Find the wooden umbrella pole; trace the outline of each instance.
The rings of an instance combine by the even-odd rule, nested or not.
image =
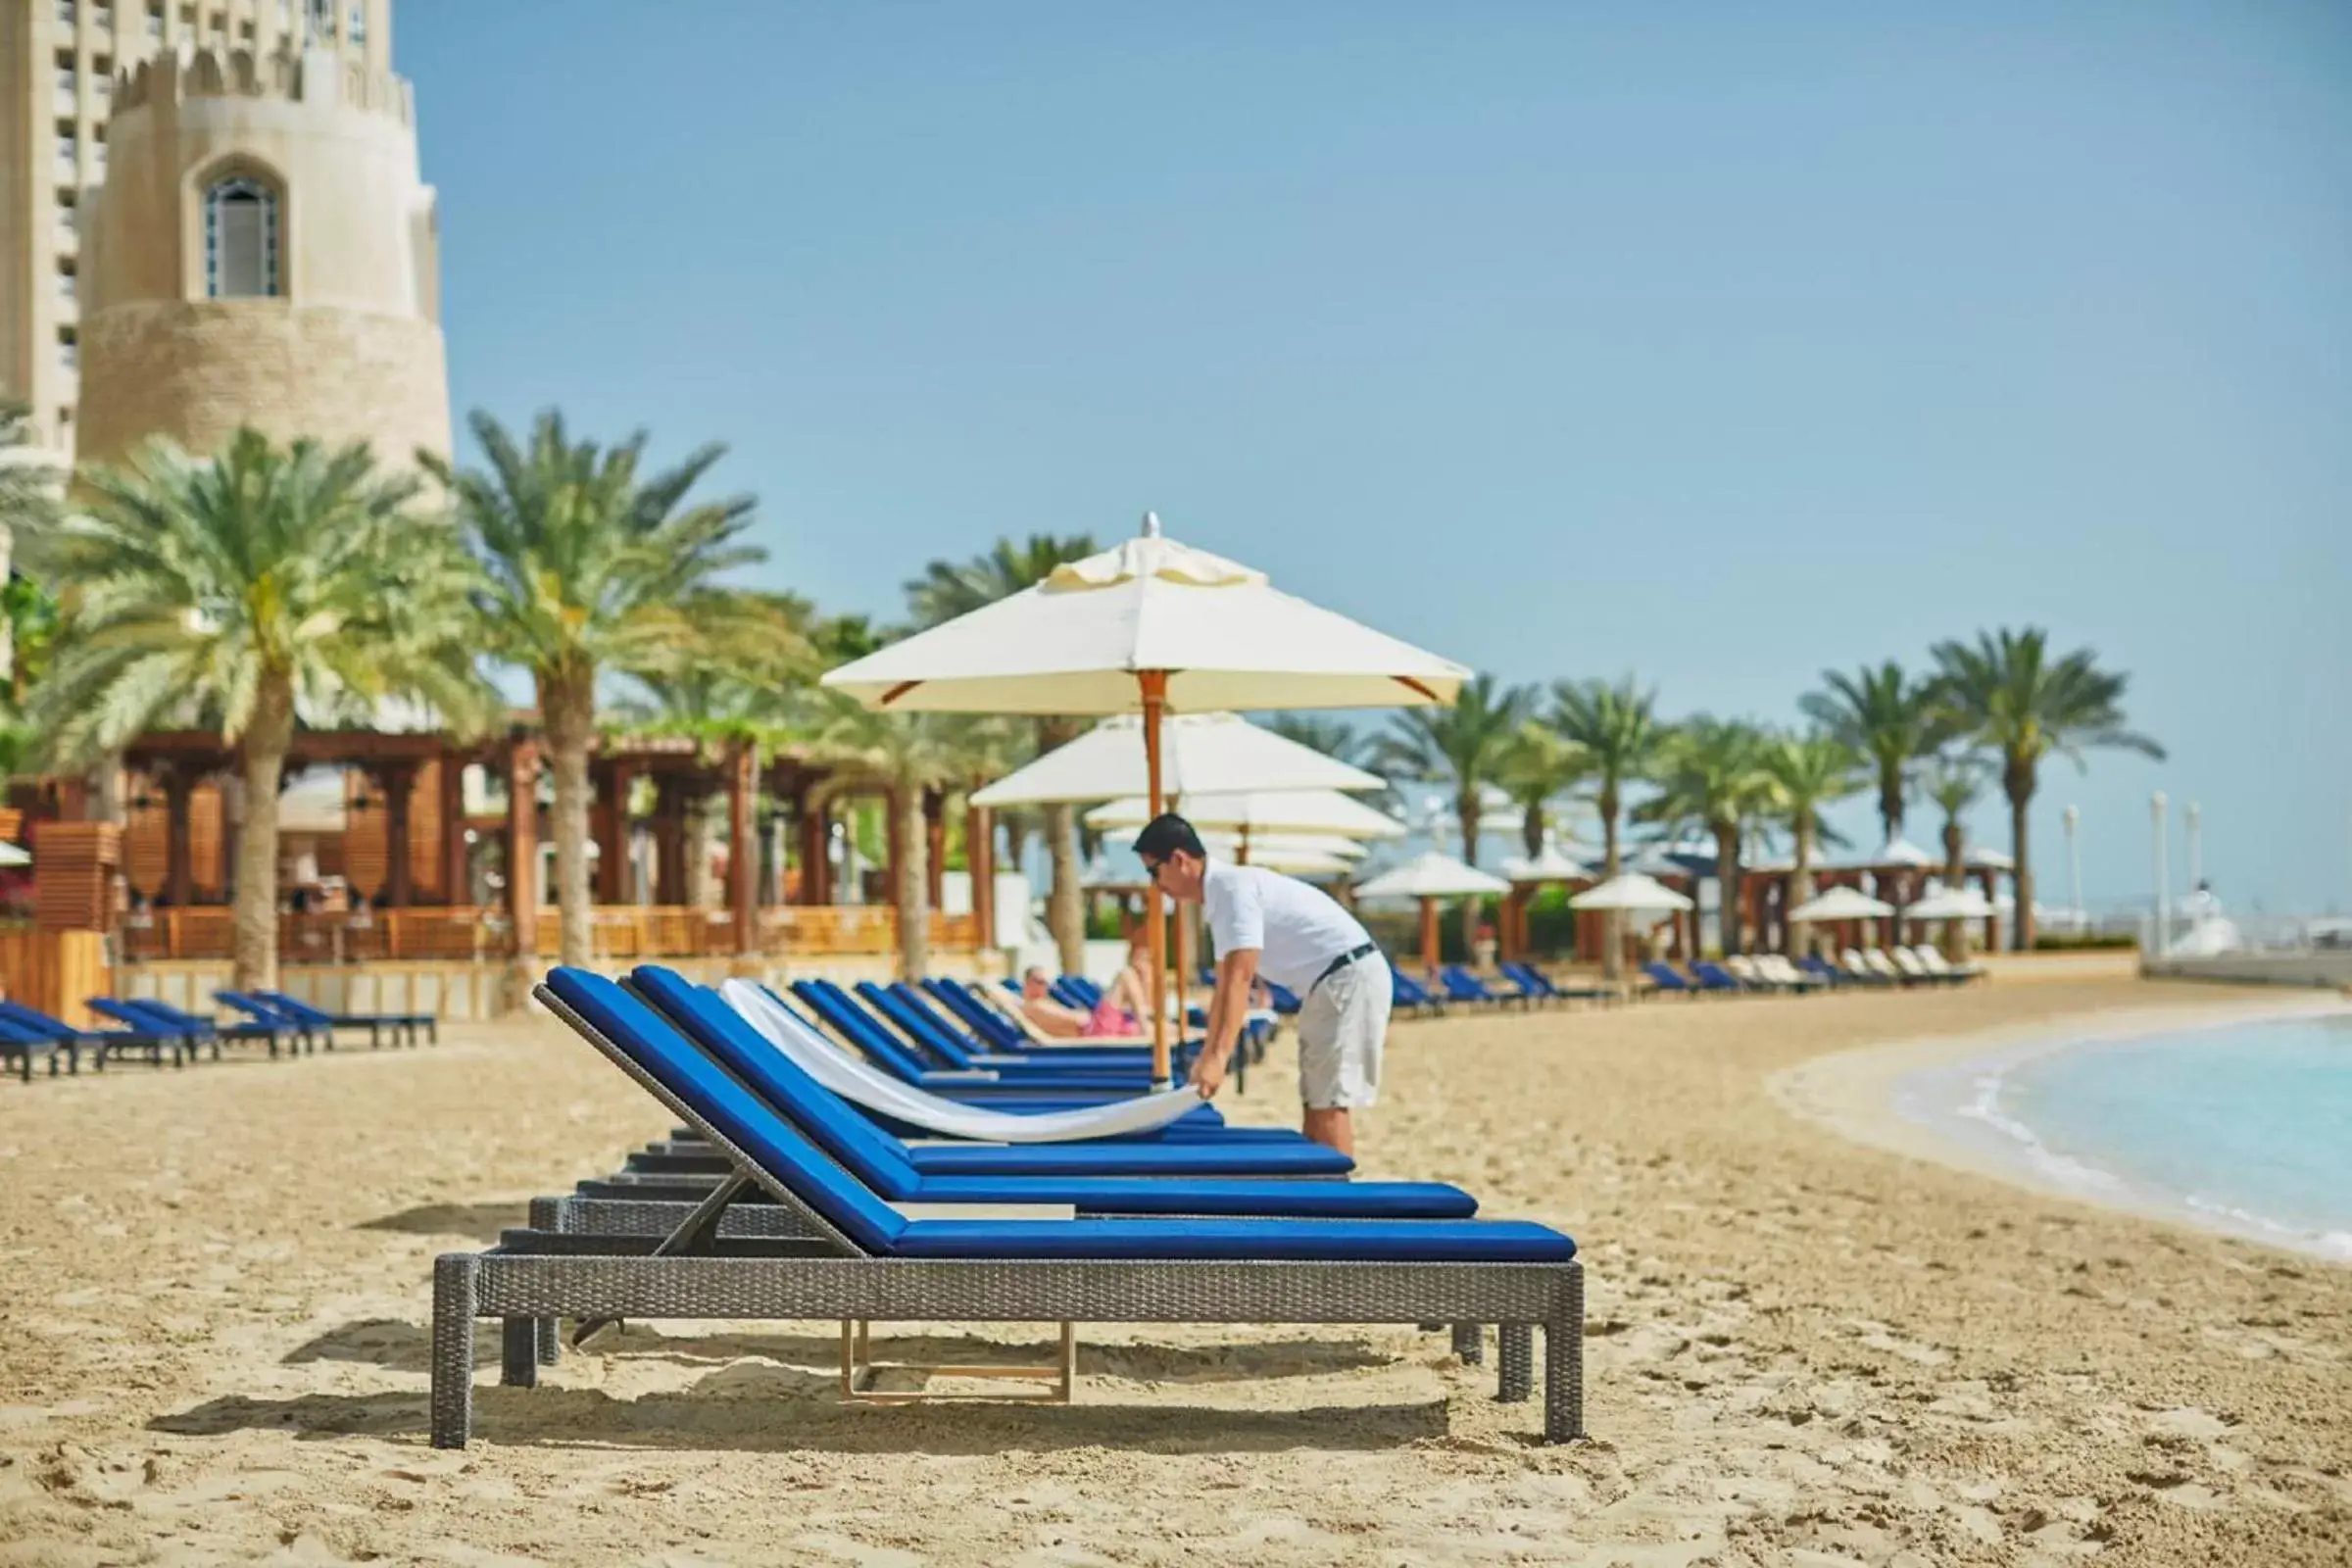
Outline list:
[[[1168,972],[1168,954],[1164,897],[1155,884],[1148,890],[1146,914],[1147,938],[1152,963],[1152,1077],[1156,1085],[1166,1085],[1171,1079],[1166,1004]],[[1163,809],[1160,721],[1164,708],[1167,676],[1165,671],[1141,671],[1138,676],[1142,697],[1150,815],[1155,819]]]
[[[1440,966],[1441,950],[1436,899],[1425,897],[1420,900],[1421,919],[1421,940],[1425,966],[1433,975]]]

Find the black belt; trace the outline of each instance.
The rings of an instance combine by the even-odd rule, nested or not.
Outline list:
[[[1308,988],[1310,993],[1328,978],[1356,961],[1372,955],[1377,951],[1376,944],[1367,943],[1335,958],[1318,974]]]

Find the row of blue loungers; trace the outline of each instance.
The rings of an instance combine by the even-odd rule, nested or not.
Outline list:
[[[35,1058],[46,1058],[51,1076],[63,1069],[78,1074],[82,1052],[89,1052],[94,1069],[102,1071],[115,1054],[143,1055],[154,1065],[183,1066],[209,1051],[219,1060],[223,1044],[262,1041],[271,1056],[315,1052],[321,1045],[334,1050],[336,1029],[366,1030],[372,1048],[389,1038],[395,1044],[416,1045],[419,1033],[437,1042],[437,1018],[425,1013],[358,1014],[331,1012],[280,992],[216,991],[216,998],[234,1011],[227,1021],[187,1011],[151,999],[89,998],[86,1005],[112,1025],[84,1030],[16,1002],[0,1002],[0,1064],[11,1065],[28,1082]]]
[[[463,1446],[470,1433],[474,1320],[503,1320],[503,1381],[527,1386],[560,1355],[559,1320],[571,1317],[584,1333],[618,1317],[841,1319],[846,1358],[852,1321],[1389,1322],[1453,1326],[1456,1349],[1477,1360],[1488,1322],[1499,1326],[1499,1398],[1528,1399],[1534,1389],[1534,1328],[1544,1329],[1544,1436],[1560,1442],[1582,1435],[1582,1273],[1571,1239],[1537,1223],[1479,1219],[1473,1196],[1446,1184],[1354,1182],[1349,1158],[1285,1130],[1233,1128],[1205,1102],[1160,1131],[1094,1142],[1011,1146],[947,1141],[867,1113],[822,1087],[713,993],[650,964],[622,982],[558,967],[536,993],[545,1005],[679,1119],[680,1133],[632,1156],[623,1170],[531,1204],[531,1223],[486,1252],[447,1254],[435,1263],[431,1434],[437,1446]],[[1027,1049],[989,1022],[990,1010],[952,985],[841,987],[808,980],[776,999],[882,1070],[945,1097],[1012,1112],[1106,1102],[1145,1091],[1149,1057],[1128,1047]],[[956,1217],[956,1205],[979,1208],[1003,1217]]]

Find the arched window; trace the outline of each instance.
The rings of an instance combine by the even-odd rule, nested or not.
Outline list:
[[[215,182],[205,194],[206,293],[209,298],[277,297],[280,293],[278,193],[251,176],[237,175]]]

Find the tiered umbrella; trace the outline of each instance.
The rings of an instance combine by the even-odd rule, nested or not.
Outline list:
[[[1298,791],[1373,790],[1385,786],[1379,777],[1229,712],[1170,715],[1162,729],[1162,789],[1171,798],[1243,790]],[[1147,794],[1149,783],[1140,717],[1122,714],[1105,720],[1074,741],[1050,752],[973,794],[971,803],[984,808],[1102,802]]]
[[[1250,847],[1269,835],[1375,840],[1404,837],[1407,830],[1402,823],[1334,789],[1277,789],[1184,796],[1181,811],[1202,833],[1221,830],[1237,837],[1241,861],[1255,860]],[[1146,799],[1115,800],[1087,813],[1086,822],[1094,828],[1139,828],[1155,814]]]
[[[1161,730],[1164,713],[1232,710],[1449,705],[1470,673],[1461,666],[1273,588],[1263,573],[1162,537],[1156,516],[1147,515],[1143,534],[1102,554],[1056,568],[1044,582],[826,673],[821,684],[883,710],[1078,715],[1140,714],[1148,803],[1155,813],[1165,806]],[[1167,1078],[1165,926],[1162,900],[1147,900],[1148,937],[1154,956],[1153,1055],[1156,1079]]]
[[[1434,970],[1441,960],[1437,905],[1440,900],[1458,897],[1479,897],[1509,892],[1510,883],[1440,852],[1430,851],[1355,886],[1357,899],[1412,898],[1419,901],[1421,945],[1425,963]]]
[[[1789,910],[1787,917],[1790,923],[1835,921],[1885,917],[1893,913],[1893,906],[1850,887],[1838,886],[1830,889]]]

